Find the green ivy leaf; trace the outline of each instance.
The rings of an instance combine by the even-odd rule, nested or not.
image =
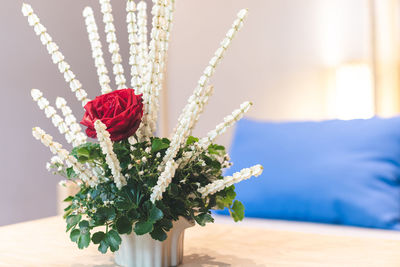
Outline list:
[[[115,207],[119,210],[127,210],[132,206],[128,201],[122,200],[119,200],[115,201]]]
[[[80,235],[80,231],[79,229],[76,229],[72,230],[70,234],[70,238],[72,242],[77,242],[78,239]]]
[[[99,249],[97,250],[103,254],[105,254],[107,251],[109,246],[108,244],[105,240],[101,240],[100,244],[98,248]]]
[[[194,216],[195,219],[197,223],[201,226],[205,226],[207,222],[213,222],[214,220],[210,214],[208,213],[201,213],[197,216]]]
[[[133,208],[129,210],[127,214],[129,218],[133,221],[139,219],[140,217],[140,215],[135,208]]]
[[[149,221],[153,223],[163,218],[163,212],[158,208],[154,205],[150,210],[149,215]]]
[[[226,195],[224,196],[217,196],[217,208],[219,209],[223,209],[226,207],[228,207],[229,208],[232,204],[234,200],[236,197],[235,189],[234,185],[231,186],[227,188],[222,192]]]
[[[68,216],[67,216],[66,220],[67,224],[67,228],[66,232],[67,232],[72,228],[78,224],[78,223],[81,219],[82,218],[81,215],[70,215]]]
[[[138,235],[143,235],[152,231],[153,231],[153,222],[149,221],[140,221],[135,224],[134,232]]]
[[[235,201],[230,209],[230,213],[235,222],[237,222],[243,220],[244,216],[244,206],[240,201],[236,200]]]
[[[79,229],[81,230],[81,234],[85,234],[85,233],[89,232],[89,222],[85,220],[83,222],[82,220],[79,224]]]
[[[153,231],[150,234],[153,239],[157,240],[162,242],[163,241],[167,239],[167,235],[165,231],[160,227],[155,227]]]
[[[152,142],[152,146],[151,151],[153,153],[155,153],[168,148],[170,143],[168,139],[164,138],[162,139],[158,138],[154,138]]]
[[[90,242],[90,234],[88,231],[87,233],[82,235],[83,234],[80,234],[77,241],[78,245],[78,248],[81,249],[88,247]]]
[[[101,231],[94,233],[92,237],[92,240],[94,244],[100,244],[100,242],[104,240],[105,236],[105,233]]]
[[[106,235],[105,241],[106,241],[109,246],[111,251],[114,252],[118,250],[121,243],[121,239],[118,233],[114,230],[110,230]]]
[[[132,222],[125,216],[121,216],[123,217],[118,218],[116,222],[116,227],[119,234],[127,234],[131,233],[132,229]]]
[[[102,207],[98,209],[97,210],[94,216],[94,218],[97,226],[98,225],[103,225],[106,221],[113,220],[115,217],[116,216],[115,209],[111,207]]]

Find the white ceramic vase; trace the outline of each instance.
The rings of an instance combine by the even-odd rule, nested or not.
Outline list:
[[[133,232],[129,235],[121,235],[122,242],[118,251],[114,252],[115,258],[115,262],[119,265],[125,267],[164,267],[177,266],[182,263],[183,257],[184,232],[186,228],[194,226],[194,223],[189,221],[182,217],[177,221],[173,223],[173,227],[167,234],[168,236],[166,240],[162,242],[155,240],[148,234],[138,236]]]

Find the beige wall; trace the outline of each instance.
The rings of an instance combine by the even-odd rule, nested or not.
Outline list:
[[[368,46],[366,0],[200,0],[178,0],[175,25],[172,39],[168,77],[168,123],[170,130],[175,124],[178,116],[202,71],[240,8],[248,7],[251,13],[245,26],[226,55],[213,80],[216,92],[198,126],[196,134],[204,134],[243,101],[252,100],[255,105],[249,115],[253,117],[278,120],[287,119],[317,119],[327,117],[325,83],[325,70],[337,61],[365,58],[368,53]],[[56,214],[56,186],[60,179],[47,172],[44,167],[51,154],[31,136],[31,128],[38,125],[55,136],[56,140],[63,140],[50,123],[31,100],[30,89],[34,87],[41,89],[49,100],[53,102],[57,95],[67,98],[77,117],[81,118],[83,111],[37,38],[20,12],[21,0],[5,0],[0,9],[0,30],[1,34],[0,51],[1,128],[0,139],[0,225]],[[81,13],[82,9],[88,4],[94,7],[100,25],[99,8],[96,0],[69,1],[65,0],[50,1],[29,0],[54,39],[60,46],[73,70],[92,98],[100,92]],[[126,66],[128,53],[124,6],[126,1],[113,1],[118,36]],[[229,141],[229,134],[220,140],[226,145]]]
[[[369,59],[369,33],[368,0],[247,0],[202,0],[200,5],[198,0],[178,1],[174,27],[170,49],[168,77],[169,129],[173,128],[186,100],[195,86],[200,75],[233,21],[239,9],[249,8],[249,15],[242,30],[237,36],[222,63],[217,70],[212,82],[215,86],[215,94],[211,99],[208,106],[194,134],[203,135],[221,121],[223,117],[239,106],[242,101],[250,100],[255,103],[248,116],[260,119],[285,120],[321,119],[331,117],[328,100],[328,90],[329,70],[340,62]],[[229,144],[230,132],[219,140],[224,144]]]

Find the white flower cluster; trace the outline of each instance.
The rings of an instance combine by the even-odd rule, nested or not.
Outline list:
[[[89,170],[85,168],[82,164],[79,163],[75,157],[71,156],[67,150],[63,149],[61,144],[54,141],[53,140],[52,136],[49,135],[44,131],[38,127],[32,128],[32,133],[34,137],[42,142],[45,146],[49,148],[52,153],[58,156],[60,160],[65,162],[68,167],[72,167],[82,181],[88,184],[89,186],[94,187],[97,185],[98,181],[97,177],[93,176]]]
[[[118,89],[126,88],[126,80],[124,74],[124,70],[122,64],[122,58],[119,52],[120,48],[117,42],[117,38],[115,32],[115,27],[113,21],[114,21],[112,13],[112,7],[109,0],[99,0],[101,7],[101,11],[103,14],[103,21],[105,24],[105,30],[107,42],[109,45],[109,52],[113,55],[111,60],[113,64],[113,72],[115,76],[115,80]]]
[[[31,6],[24,3],[22,6],[22,11],[23,15],[27,17],[29,25],[33,27],[36,34],[39,36],[42,43],[47,49],[52,58],[53,63],[58,65],[59,70],[64,76],[65,81],[68,83],[71,89],[75,94],[78,100],[81,101],[83,106],[90,101],[87,97],[87,93],[82,89],[82,85],[76,78],[74,73],[70,69],[70,65],[64,61],[64,56],[59,50],[57,44],[52,41],[52,37],[48,34],[46,28],[40,23],[40,19],[38,17],[34,12]]]
[[[83,11],[83,15],[85,19],[85,23],[87,28],[88,35],[92,51],[92,56],[94,60],[97,71],[98,76],[102,94],[110,93],[112,90],[110,86],[110,80],[103,56],[102,45],[100,41],[100,37],[98,32],[98,28],[95,20],[92,8],[86,7]]]
[[[264,168],[260,165],[255,165],[255,166],[248,168],[243,169],[239,172],[234,173],[232,176],[228,176],[223,179],[217,180],[212,183],[198,189],[197,191],[202,194],[203,198],[209,195],[215,194],[216,193],[232,185],[240,182],[244,180],[248,179],[253,176],[257,177],[262,174]]]
[[[65,119],[65,122],[69,128],[71,133],[72,133],[73,139],[72,143],[74,147],[86,143],[87,139],[87,136],[83,133],[81,128],[79,124],[77,123],[76,118],[72,113],[72,111],[68,105],[67,107],[67,103],[65,99],[61,97],[57,97],[56,100],[56,105],[58,109],[60,109]]]
[[[57,156],[53,156],[50,160],[50,162],[47,162],[46,165],[46,169],[49,171],[51,171],[53,166],[57,166],[57,171],[59,171],[63,170],[64,164],[62,160]]]
[[[116,155],[113,150],[113,144],[110,138],[110,134],[107,130],[107,126],[99,120],[97,120],[94,125],[96,130],[98,140],[100,144],[102,151],[106,156],[106,162],[110,169],[114,179],[114,181],[118,189],[120,189],[127,184],[125,177],[122,175],[121,170],[120,163]]]

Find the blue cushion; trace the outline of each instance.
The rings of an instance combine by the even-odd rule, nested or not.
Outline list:
[[[264,166],[264,173],[260,176],[237,184],[237,198],[244,203],[246,216],[251,217],[307,221],[389,229],[400,229],[400,116],[391,119],[374,118],[366,120],[307,122],[271,123],[243,119],[237,124],[231,149],[231,157],[234,164],[225,175],[229,175],[244,168],[260,163]],[[226,210],[218,213],[227,214]]]

